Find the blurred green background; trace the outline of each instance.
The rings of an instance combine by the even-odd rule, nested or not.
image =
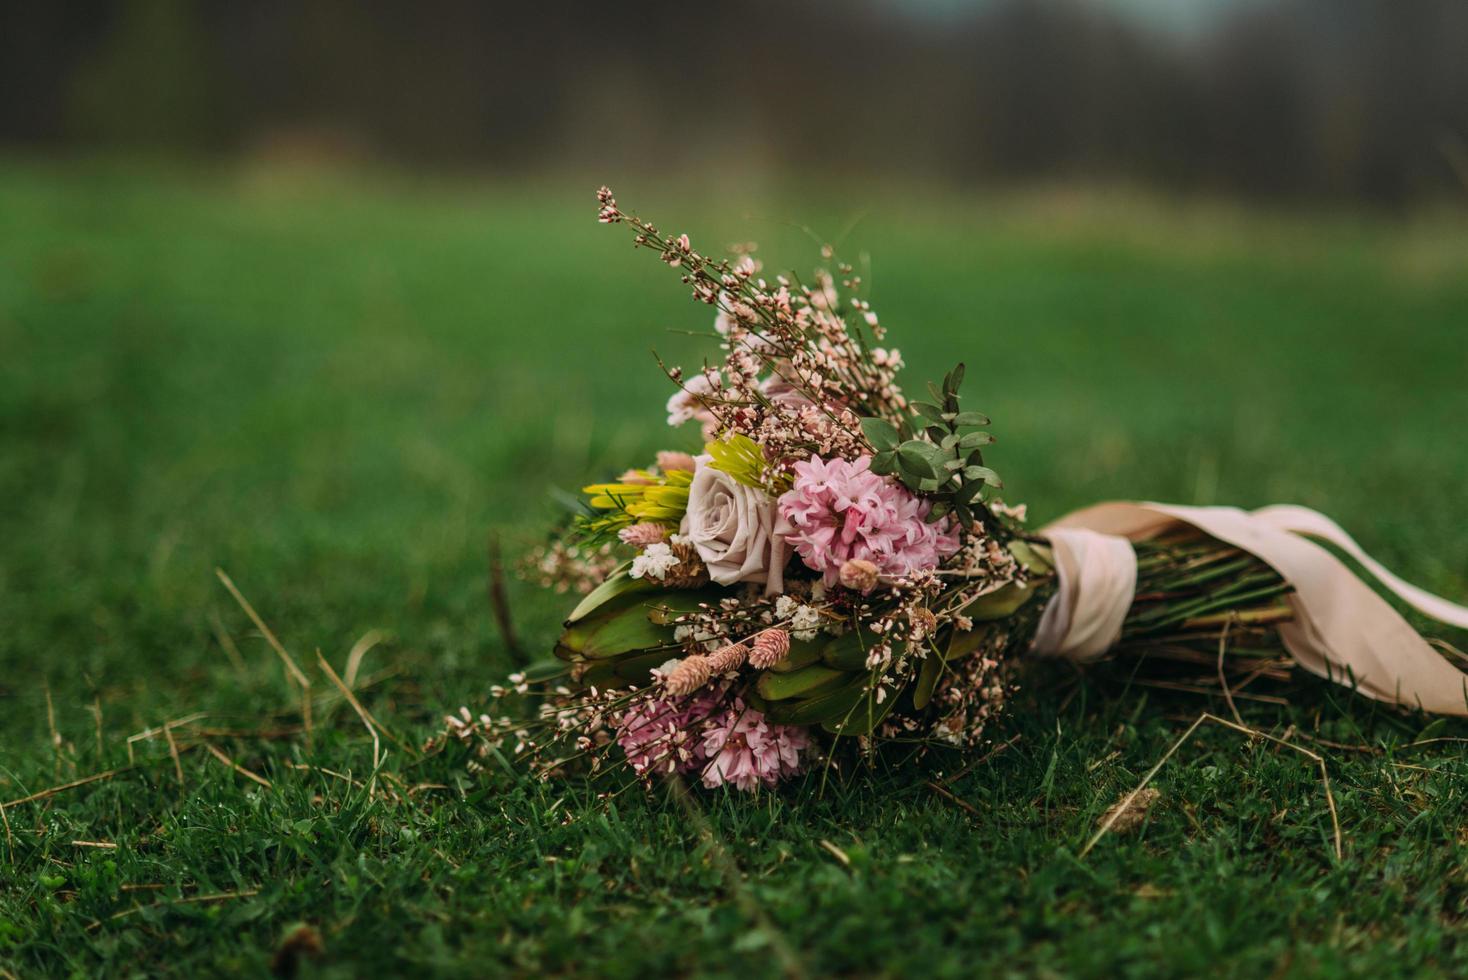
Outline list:
[[[708,354],[709,313],[622,230],[595,224],[594,188],[610,182],[622,204],[710,249],[755,240],[768,267],[810,270],[822,241],[871,258],[871,299],[909,363],[909,389],[966,360],[970,402],[994,417],[995,467],[1038,522],[1101,498],[1314,506],[1334,516],[1385,564],[1444,596],[1468,597],[1468,387],[1467,19],[1460,3],[865,3],[836,14],[819,5],[599,8],[156,2],[14,6],[0,15],[0,800],[126,762],[126,736],[200,710],[224,730],[291,722],[295,704],[272,653],[213,577],[223,566],[308,669],[318,649],[336,666],[369,629],[389,637],[366,658],[372,711],[416,745],[444,708],[475,703],[511,663],[484,601],[492,535],[511,555],[539,541],[556,512],[549,489],[572,487],[695,438],[662,424],[667,387],[649,352],[692,365]],[[183,788],[155,739],[127,781],[12,810],[0,917],[0,962],[29,971],[263,969],[280,931],[300,918],[322,926],[335,968],[352,974],[381,963],[451,972],[471,954],[490,972],[773,970],[761,944],[717,961],[748,925],[718,881],[678,880],[629,899],[625,877],[687,838],[657,804],[619,803],[629,824],[604,840],[570,825],[553,838],[619,891],[547,867],[523,830],[559,826],[553,792],[524,790],[411,819],[306,783],[289,761],[363,773],[371,754],[351,716],[338,710],[315,748],[219,735],[218,743],[277,783],[272,797],[192,752]],[[1063,850],[1175,738],[1177,707],[1079,710],[1064,735],[1042,693],[1014,771],[974,776],[1019,854],[951,810],[880,789],[841,803],[762,802],[786,835],[757,885],[812,971],[911,972],[929,951],[937,973],[962,973],[986,947],[1007,949],[1017,972],[1192,972],[1214,962],[1246,973],[1297,962],[1352,971],[1331,931],[1394,916],[1416,953],[1357,967],[1462,965],[1438,949],[1461,916],[1461,782],[1422,813],[1386,805],[1395,776],[1353,769],[1355,835],[1418,834],[1403,858],[1359,847],[1347,868],[1321,872],[1312,823],[1267,843],[1241,832],[1259,815],[1216,818],[1228,793],[1190,786],[1205,814],[1159,817],[1157,847],[1083,874]],[[1211,848],[1168,885],[1205,931],[1156,903],[1129,912],[1106,897],[1166,871],[1175,848]],[[880,911],[941,887],[1008,911],[980,924],[945,906],[923,932]],[[214,918],[181,905],[109,919],[139,901],[125,882],[186,896],[254,887],[261,893]],[[511,583],[517,627],[529,648],[548,646],[566,599]],[[872,842],[871,883],[827,880],[815,839],[844,833]],[[1399,904],[1394,885],[1363,906],[1347,879],[1391,874],[1432,901]],[[1101,794],[1093,771],[1118,725],[1138,728]],[[1308,765],[1293,791],[1254,808],[1318,810]],[[1349,704],[1325,732],[1354,740],[1381,722]],[[1304,923],[1293,941],[1248,926],[1251,907]],[[404,777],[459,786],[462,767],[439,759]],[[715,827],[747,836],[747,813],[717,802]],[[636,915],[697,934],[687,946],[637,927]],[[1258,765],[1225,750],[1220,764],[1244,783]],[[604,822],[605,805],[588,797],[561,811]],[[450,888],[419,868],[440,858],[456,868]],[[121,842],[118,852],[77,852],[76,839]]]

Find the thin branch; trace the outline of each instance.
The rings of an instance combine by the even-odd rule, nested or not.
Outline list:
[[[262,634],[281,659],[289,676],[293,678],[302,690],[302,710],[308,751],[312,740],[311,699],[310,693],[311,683],[273,632],[243,595],[223,569],[216,567],[215,571],[217,576]]]
[[[203,742],[204,747],[219,760],[233,770],[259,784],[267,789],[271,789],[272,785],[270,781],[236,763],[226,754],[211,743]]]
[[[345,683],[348,688],[355,688],[357,678],[363,658],[368,652],[385,638],[383,633],[378,630],[374,629],[364,634],[354,645],[349,652],[344,677]]]
[[[105,920],[97,920],[87,926],[87,931],[94,931],[105,923],[115,921],[144,910],[174,905],[194,904],[228,900],[232,899],[252,897],[259,893],[259,889],[248,889],[234,892],[226,892],[168,900],[162,900],[146,905],[136,906],[111,915]]]
[[[217,612],[218,611],[210,611],[209,618],[211,629],[224,652],[236,671],[243,676],[249,672],[235,642],[225,628]]]
[[[941,783],[929,779],[925,785],[933,791],[964,810],[975,818],[982,818],[982,812],[972,805],[959,797]]]
[[[23,804],[48,798],[62,792],[92,783],[112,778],[121,773],[130,770],[133,766],[129,766],[90,775],[64,784],[51,787],[28,796],[0,804],[0,812]]]
[[[1235,721],[1240,725],[1245,724],[1237,708],[1229,685],[1224,667],[1225,658],[1228,646],[1229,632],[1235,620],[1230,619],[1223,627],[1218,646],[1217,671],[1218,679],[1226,701]]]
[[[184,776],[182,768],[177,744],[173,736],[171,726],[166,724],[163,729],[163,733],[167,743],[180,787],[184,786]]]
[[[369,732],[373,745],[373,770],[368,789],[369,799],[375,796],[377,772],[381,764],[381,750],[378,730],[371,716],[352,692],[318,650],[317,655],[318,664],[332,682],[337,686]]]
[[[499,534],[491,534],[488,545],[489,573],[488,596],[492,612],[507,650],[517,662],[523,662],[526,658],[523,648],[519,644],[514,628],[505,580]]]
[[[1324,758],[1313,751],[1265,732],[1204,712],[1188,728],[1148,772],[1141,781],[1109,814],[1078,856],[1083,859],[1110,829],[1119,817],[1128,810],[1132,802],[1149,783],[1166,763],[1203,723],[1212,722],[1252,737],[1263,738],[1298,752],[1313,760],[1320,769],[1324,791],[1333,829],[1334,851],[1337,862],[1343,860],[1343,844],[1337,809],[1330,786],[1328,773]]]

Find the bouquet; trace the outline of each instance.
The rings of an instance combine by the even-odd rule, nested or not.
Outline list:
[[[1332,521],[1299,507],[1236,510],[1109,502],[1036,530],[1026,527],[1024,507],[1005,504],[991,459],[990,419],[964,402],[962,362],[915,399],[897,385],[902,360],[863,294],[862,277],[827,248],[814,276],[766,275],[748,248],[717,259],[623,210],[605,187],[598,195],[601,222],[631,228],[635,245],[653,250],[713,314],[720,358],[693,372],[660,364],[676,389],[666,404],[669,425],[696,427],[703,452],[665,451],[611,480],[586,487],[579,514],[532,567],[542,585],[588,593],[569,615],[551,661],[512,675],[487,713],[450,716],[442,738],[473,744],[477,759],[519,760],[543,774],[628,767],[641,777],[675,773],[747,791],[774,785],[815,765],[871,756],[889,745],[972,750],[986,742],[1015,689],[1017,665],[1026,657],[1062,657],[1078,662],[1144,653],[1194,672],[1215,670],[1226,692],[1295,664],[1383,701],[1449,714],[1468,715],[1468,678],[1316,538],[1344,550],[1401,599],[1442,622],[1468,628],[1468,610],[1411,587],[1374,562]]]

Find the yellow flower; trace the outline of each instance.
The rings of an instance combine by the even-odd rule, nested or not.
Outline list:
[[[751,438],[738,434],[729,434],[705,445],[705,452],[713,459],[709,465],[727,474],[741,484],[767,492],[774,497],[789,489],[789,478],[776,477],[772,474],[762,449]]]
[[[674,526],[680,522],[687,508],[688,488],[694,475],[688,471],[675,470],[658,476],[641,470],[638,475],[650,482],[594,484],[584,487],[582,491],[590,496],[589,504],[593,509],[618,512],[626,516],[627,523],[651,522]]]

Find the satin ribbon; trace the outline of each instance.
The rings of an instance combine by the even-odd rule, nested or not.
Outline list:
[[[1433,620],[1468,630],[1468,609],[1406,583],[1374,560],[1333,520],[1304,507],[1281,505],[1248,512],[1233,507],[1196,507],[1110,501],[1074,512],[1041,529],[1052,545],[1057,573],[1057,593],[1042,615],[1032,653],[1081,661],[1095,660],[1117,641],[1135,592],[1136,560],[1130,541],[1148,539],[1181,522],[1251,554],[1275,569],[1295,590],[1286,597],[1295,617],[1277,628],[1285,648],[1302,668],[1376,699],[1442,714],[1468,716],[1468,676],[1443,658],[1397,611],[1326,548],[1308,538],[1318,538],[1341,549],[1399,598]]]

